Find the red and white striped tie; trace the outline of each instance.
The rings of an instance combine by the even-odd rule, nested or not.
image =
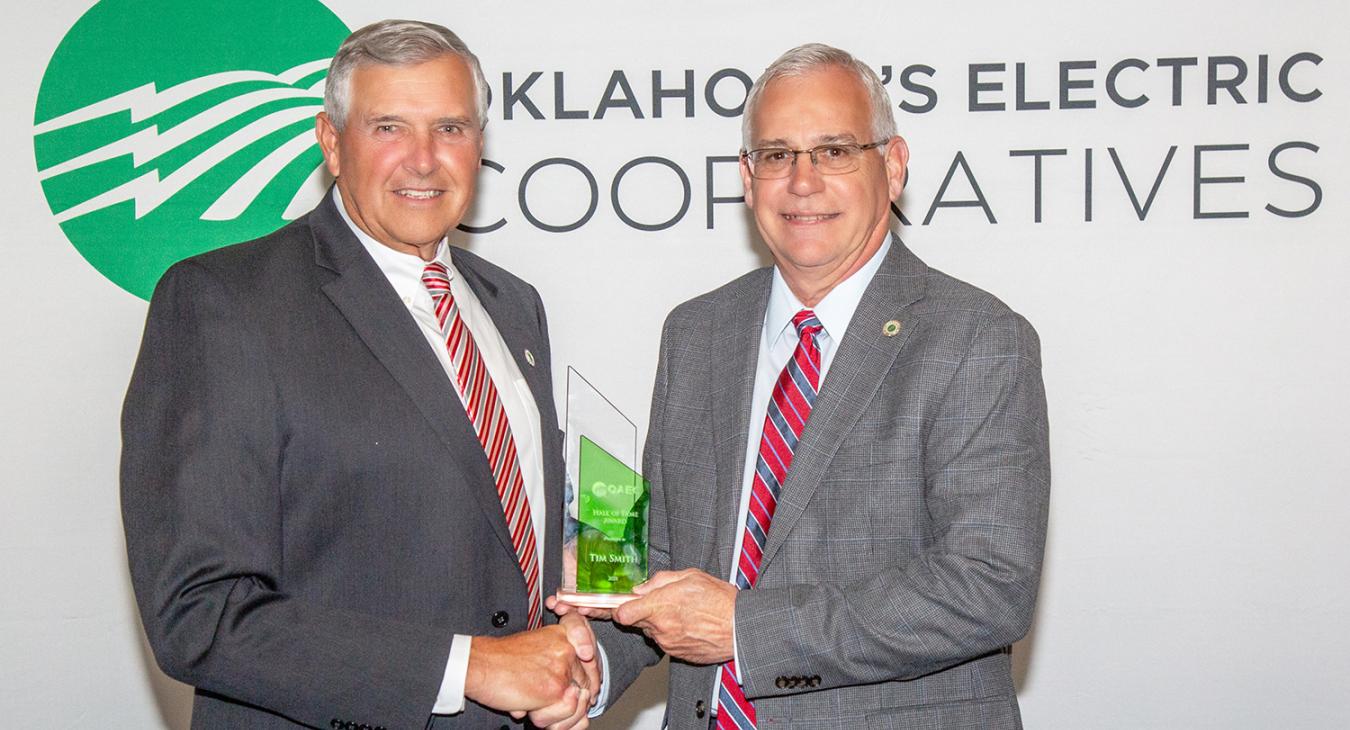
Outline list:
[[[780,492],[819,388],[821,357],[814,336],[824,328],[811,310],[801,310],[791,319],[799,335],[798,345],[776,382],[768,406],[754,475],[735,581],[740,590],[752,589],[758,580],[763,551]],[[754,705],[743,695],[734,659],[722,665],[720,670],[716,720],[718,730],[752,730],[757,726]]]
[[[450,289],[449,268],[438,262],[431,262],[423,269],[422,282],[432,297],[435,313],[466,410],[487,456],[528,593],[528,628],[533,629],[542,625],[542,602],[536,540],[530,507],[526,496],[515,443],[507,415],[471,333],[461,317]]]

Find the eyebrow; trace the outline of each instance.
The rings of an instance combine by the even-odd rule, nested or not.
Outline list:
[[[851,133],[844,133],[842,134],[824,135],[816,138],[817,144],[832,144],[836,143],[857,144],[859,140]]]
[[[813,139],[812,147],[831,144],[858,144],[857,138],[851,133],[819,135]],[[791,148],[792,146],[786,139],[780,138],[758,140],[757,148]]]
[[[394,122],[401,123],[406,123],[407,121],[404,117],[394,114],[386,114],[365,119],[367,124],[375,125]],[[472,126],[472,120],[466,117],[453,116],[451,117],[442,117],[435,120],[432,126],[439,126],[447,124],[452,124],[462,126]]]
[[[454,116],[452,117],[442,117],[436,120],[435,124],[438,126],[448,124],[458,125],[459,126],[470,127],[474,126],[474,122],[471,118],[458,116]]]

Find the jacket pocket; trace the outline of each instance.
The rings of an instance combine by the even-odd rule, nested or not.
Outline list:
[[[891,709],[867,716],[867,727],[871,730],[906,730],[912,728],[940,728],[944,730],[1021,730],[1020,716],[1015,697],[1006,696],[976,700],[940,703]]]

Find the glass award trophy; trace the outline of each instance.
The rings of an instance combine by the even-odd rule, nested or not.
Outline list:
[[[567,370],[565,453],[566,467],[563,544],[563,573],[558,599],[579,606],[613,608],[634,597],[631,588],[647,579],[647,523],[649,496],[648,483],[637,471],[637,426],[574,369]]]

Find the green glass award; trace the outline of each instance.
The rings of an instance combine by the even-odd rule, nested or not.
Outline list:
[[[566,479],[564,517],[563,574],[558,598],[577,606],[614,607],[633,597],[631,588],[647,579],[647,548],[648,484],[637,470],[637,434],[635,425],[571,366],[568,371],[565,445],[566,451]]]

